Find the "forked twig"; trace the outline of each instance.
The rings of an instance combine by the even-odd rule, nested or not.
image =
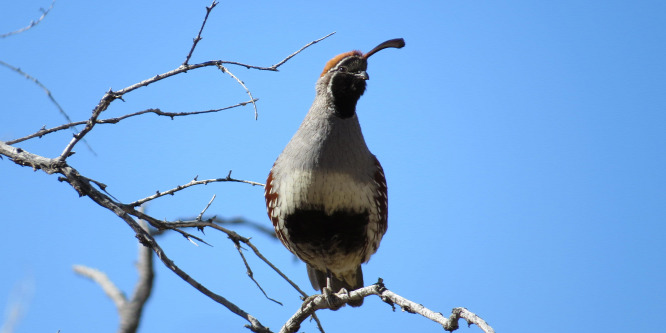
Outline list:
[[[215,200],[216,196],[216,194],[215,193],[209,202],[206,206],[200,213],[197,217],[196,219],[197,221],[201,221],[203,215],[208,209],[211,205],[214,200]]]
[[[55,105],[59,112],[68,122],[72,123],[72,120],[69,116],[64,110],[54,97],[50,90],[36,78],[23,71],[19,68],[11,65],[1,60],[0,59],[0,64],[8,68],[36,84],[38,86],[44,91],[51,102]],[[91,152],[96,155],[95,151],[92,148],[84,139],[84,143]],[[78,130],[73,126],[72,130],[75,134]]]
[[[219,3],[214,0],[211,4],[211,5],[206,7],[206,13],[203,21],[199,31],[197,37],[193,39],[193,44],[185,60],[182,65],[187,66],[190,59],[198,43],[202,38],[201,35],[205,26],[212,9]]]
[[[34,27],[42,21],[50,11],[53,7],[55,3],[55,0],[53,0],[50,6],[45,11],[43,8],[39,8],[42,13],[42,15],[36,20],[32,20],[29,24],[28,26],[21,28],[17,30],[2,34],[0,34],[0,38],[5,38],[9,36],[21,33],[30,29]]]
[[[242,248],[240,244],[240,240],[236,238],[229,237],[233,241],[238,252],[241,257],[246,268],[246,273],[248,276],[255,284],[263,294],[266,298],[280,305],[284,305],[282,303],[268,296],[268,295],[258,282],[254,277],[253,272],[248,263],[243,253]]]
[[[175,69],[165,73],[157,75],[149,79],[140,82],[120,90],[116,91],[111,90],[107,91],[93,111],[91,116],[88,120],[84,129],[76,135],[65,148],[58,158],[58,162],[64,162],[71,154],[73,148],[97,123],[99,115],[106,110],[115,99],[122,99],[124,95],[139,88],[175,75],[187,72],[196,69],[211,66],[216,66],[226,64],[232,64],[260,70],[277,71],[277,68],[296,55],[308,47],[324,39],[333,34],[333,33],[309,43],[300,49],[278,63],[270,67],[264,67],[249,65],[237,62],[229,61],[215,60],[193,65],[182,65]],[[252,103],[255,103],[253,98]]]
[[[254,107],[254,111],[255,119],[256,121],[258,118],[258,113],[256,103],[254,102],[255,100],[252,95],[250,91],[244,83],[243,81],[242,81],[226,68],[225,67],[221,65],[217,65],[217,66],[223,73],[227,73],[228,74],[233,78],[243,87],[250,98]]]
[[[119,117],[97,120],[97,124],[115,124],[124,119],[149,113],[153,113],[159,116],[166,116],[172,119],[175,117],[213,113],[247,105],[248,104],[253,103],[253,101],[246,101],[222,108],[202,111],[182,112],[165,112],[158,109],[149,109],[125,115]],[[79,125],[85,124],[89,121],[80,121],[62,125],[48,129],[44,128],[40,129],[39,131],[24,137],[8,141],[5,143],[10,145],[31,139],[37,137],[41,138],[42,136]],[[253,100],[257,101],[258,99]]]
[[[264,186],[264,184],[246,180],[242,180],[231,178],[229,173],[228,177],[222,178],[211,179],[201,180],[197,180],[198,176],[188,183],[183,185],[179,185],[172,189],[162,192],[158,191],[153,195],[133,202],[126,205],[129,206],[137,207],[147,202],[166,195],[172,195],[177,192],[186,188],[197,185],[206,185],[210,183],[219,182],[233,182],[246,183],[255,186]]]

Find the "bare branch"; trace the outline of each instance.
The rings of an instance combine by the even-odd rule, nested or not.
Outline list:
[[[288,56],[278,63],[270,67],[276,69],[285,63],[299,53],[305,49],[329,37],[336,33],[337,32],[332,32],[325,36],[311,42],[307,44],[300,49]]]
[[[146,246],[150,247],[165,265],[168,268],[189,284],[216,302],[224,306],[232,312],[247,320],[250,324],[249,328],[255,332],[271,332],[254,317],[223,297],[209,290],[177,266],[167,255],[151,235],[146,231],[128,214],[118,205],[79,177],[78,171],[70,167],[64,167],[61,172],[72,186],[101,206],[106,208],[112,211],[127,223],[132,229],[141,243]]]
[[[253,272],[250,267],[243,253],[242,248],[240,245],[240,243],[239,239],[232,239],[238,252],[242,259],[246,268],[246,272],[249,278],[251,279],[264,295],[266,298],[280,305],[284,305],[282,303],[268,296],[268,295],[258,282],[256,280],[253,275]]]
[[[134,232],[141,243],[152,249],[164,265],[189,284],[216,302],[224,306],[235,314],[245,319],[251,324],[247,326],[254,332],[271,332],[268,328],[264,327],[256,318],[223,297],[209,290],[177,266],[166,254],[149,232],[143,229],[126,211],[129,206],[124,206],[115,202],[109,197],[98,190],[84,177],[75,169],[69,166],[63,161],[57,158],[52,159],[29,153],[20,148],[9,146],[0,140],[0,154],[9,157],[14,163],[25,166],[30,166],[36,170],[42,170],[49,174],[58,173],[64,175],[59,179],[68,183],[82,196],[87,196],[97,204],[111,211],[123,220]]]
[[[124,307],[127,302],[126,296],[124,294],[109,278],[105,273],[96,269],[81,265],[74,265],[73,268],[74,272],[84,277],[88,278],[98,284],[109,298],[113,301],[118,311]]]
[[[252,272],[240,248],[239,242],[243,243],[252,249],[256,256],[262,260],[286,281],[306,299],[309,297],[301,288],[283,273],[258,250],[251,242],[249,238],[243,237],[233,231],[220,226],[212,222],[212,219],[205,221],[196,220],[198,221],[170,222],[166,224],[170,229],[194,227],[202,230],[206,227],[210,227],[220,231],[226,233],[236,246],[246,266],[248,274],[265,296],[269,299],[282,305],[282,304],[271,298],[267,295],[263,289],[253,277]],[[316,314],[312,313],[312,317],[316,323],[320,332],[324,332],[322,325]],[[273,237],[275,237],[273,232]]]
[[[149,113],[153,113],[159,116],[166,116],[171,118],[184,116],[213,113],[239,107],[258,101],[258,99],[253,99],[255,100],[238,103],[234,105],[222,108],[202,111],[182,112],[164,112],[159,109],[149,109],[125,115],[120,117],[104,119],[95,121],[98,124],[115,124],[124,119]],[[6,143],[10,145],[31,139],[37,137],[41,138],[42,136],[79,125],[85,124],[89,121],[79,121],[54,127],[49,129],[43,128],[33,134],[14,140],[6,141]]]
[[[53,96],[50,90],[36,78],[26,73],[19,68],[11,65],[0,60],[0,64],[8,68],[29,80],[33,82],[38,86],[44,91],[51,102],[55,105],[59,112],[68,122],[72,123],[73,121],[56,100]],[[95,155],[96,154],[90,145],[84,139],[84,143],[91,152]],[[73,132],[76,133],[77,129],[73,126]]]
[[[34,20],[31,21],[28,26],[19,29],[14,31],[2,34],[0,34],[0,38],[5,38],[9,36],[21,33],[28,30],[32,28],[38,24],[43,20],[53,7],[55,3],[55,0],[53,0],[50,6],[50,7],[45,10],[43,8],[39,8],[42,13],[42,14],[36,21]]]
[[[422,305],[409,300],[386,289],[381,278],[378,283],[349,292],[342,292],[330,295],[330,297],[334,297],[337,304],[346,304],[351,300],[358,300],[371,295],[377,295],[385,302],[393,307],[396,304],[400,306],[402,310],[410,313],[419,314],[442,325],[445,330],[452,331],[458,329],[458,320],[462,318],[466,320],[470,325],[475,324],[486,333],[494,333],[494,330],[482,319],[473,313],[464,308],[453,308],[451,317],[447,318],[440,313],[435,312],[427,308]],[[318,310],[323,309],[330,309],[331,306],[325,296],[320,294],[307,298],[299,309],[285,324],[280,331],[280,333],[292,333],[297,331],[300,327],[301,323]]]
[[[224,225],[224,224],[231,225],[238,225],[247,226],[268,236],[277,240],[277,237],[274,228],[271,226],[269,227],[262,223],[259,223],[255,221],[251,221],[244,218],[239,217],[226,219],[215,216],[207,219],[201,219],[211,222]],[[182,218],[183,221],[191,220],[191,218]]]
[[[36,78],[26,73],[19,68],[11,65],[0,60],[0,65],[2,65],[21,75],[27,79],[33,82],[37,85],[46,93],[48,97],[51,101],[57,108],[63,117],[69,122],[73,122],[69,116],[55,99],[52,94],[50,90]]]
[[[201,222],[203,214],[209,209],[207,208],[209,208],[216,197],[215,193],[207,205],[200,213],[197,217],[196,220]]]
[[[153,255],[151,248],[145,246],[139,243],[138,260],[137,264],[138,278],[132,297],[128,300],[122,291],[110,280],[106,274],[98,270],[84,266],[78,265],[74,265],[74,271],[82,276],[90,278],[99,285],[114,303],[119,314],[120,323],[118,333],[134,333],[137,331],[141,318],[144,306],[151,294],[154,280]],[[148,231],[148,224],[144,221],[140,219],[139,224],[144,230]]]
[[[253,101],[255,100],[252,95],[250,91],[244,83],[243,81],[242,81],[222,65],[220,65],[216,66],[224,73],[228,74],[233,78],[245,89],[251,100],[254,107],[255,119],[256,121],[258,118],[258,113],[256,103]]]
[[[177,187],[163,192],[157,191],[156,194],[150,196],[133,202],[127,205],[130,206],[137,207],[147,202],[166,195],[172,195],[177,192],[186,188],[197,185],[206,185],[210,183],[219,182],[233,182],[246,183],[255,186],[264,186],[264,184],[256,182],[246,180],[242,180],[231,178],[229,173],[228,177],[222,178],[200,180],[194,179],[188,183],[183,185],[178,185]]]
[[[187,66],[190,59],[198,43],[202,38],[201,37],[202,32],[205,26],[209,16],[212,10],[218,3],[214,0],[211,5],[206,7],[206,13],[200,29],[196,38],[193,39],[193,44],[185,60],[182,65]]]
[[[225,233],[233,240],[237,239],[252,249],[256,256],[262,260],[304,297],[308,297],[308,294],[303,291],[299,286],[292,281],[264,256],[251,242],[249,238],[243,237],[233,231],[211,222],[207,221],[182,221],[180,222],[173,222],[165,223],[164,226],[170,229],[185,228],[200,228],[210,227]]]
[[[138,276],[138,280],[133,291],[131,299],[120,311],[120,326],[119,333],[135,333],[139,326],[145,304],[152,293],[152,289],[154,281],[153,252],[150,248],[139,243],[137,267]],[[139,220],[139,224],[144,230],[148,231],[148,224],[143,220]]]
[[[194,65],[184,64],[177,68],[166,73],[157,75],[151,78],[117,91],[110,90],[106,92],[98,104],[94,109],[83,130],[75,135],[57,159],[61,162],[65,161],[72,153],[73,147],[87,135],[98,122],[98,118],[102,112],[106,110],[115,99],[122,99],[124,95],[139,88],[175,75],[181,74],[191,70],[211,66],[221,66],[224,64],[232,64],[260,70],[277,71],[277,68],[306,48],[332,35],[331,34],[309,43],[297,51],[287,57],[275,65],[268,67],[262,67],[249,65],[236,62],[219,60],[206,62]],[[253,105],[255,100],[252,100]],[[248,92],[247,88],[243,85]]]
[[[141,210],[137,211],[132,207],[128,205],[120,205],[125,212],[138,218],[146,221],[154,227],[160,229],[167,229],[168,227],[166,221],[161,221],[153,217],[142,212]],[[178,229],[171,229],[179,233],[189,241],[195,245],[198,245],[192,239],[196,240],[210,246],[212,246],[199,237],[193,235],[182,230]]]
[[[70,142],[65,148],[61,154],[57,159],[63,162],[70,156],[73,148],[79,141],[83,139],[86,134],[90,132],[97,122],[97,119],[102,112],[107,109],[111,102],[117,98],[120,98],[121,96],[116,95],[113,91],[109,90],[100,101],[96,107],[94,108],[91,116],[86,123],[86,125],[83,130],[76,134],[74,136]]]

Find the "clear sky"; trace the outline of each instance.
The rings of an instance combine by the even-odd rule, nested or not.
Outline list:
[[[223,2],[214,10],[191,63],[222,59],[269,67],[307,43],[336,30],[337,34],[301,53],[274,73],[228,67],[258,97],[259,120],[254,120],[252,107],[172,120],[150,115],[98,127],[86,138],[97,156],[80,144],[68,162],[83,174],[109,185],[108,192],[127,203],[199,178],[234,177],[263,182],[272,164],[299,125],[314,98],[314,84],[326,61],[338,54],[355,49],[366,51],[388,38],[404,37],[407,47],[382,51],[370,59],[368,88],[357,109],[368,145],[384,166],[389,188],[389,229],[378,252],[364,268],[367,285],[381,276],[389,289],[443,314],[462,305],[486,319],[498,332],[655,332],[666,309],[666,3],[661,1],[446,1],[436,1],[272,2],[250,1]],[[136,238],[125,223],[52,176],[15,165],[6,158],[0,161],[0,202],[3,238],[0,244],[0,307],[8,308],[20,299],[25,313],[13,332],[114,332],[118,326],[115,308],[97,285],[72,273],[72,264],[82,264],[101,269],[127,293],[135,282]],[[108,88],[119,89],[180,66],[188,52],[209,1],[118,1],[58,1],[45,19],[30,31],[0,40],[0,59],[40,79],[73,120],[85,120]],[[176,263],[206,286],[239,305],[276,332],[301,303],[296,292],[250,253],[246,253],[257,279],[269,295],[285,304],[280,307],[265,298],[248,277],[233,244],[222,234],[209,230],[204,237],[214,247],[196,246],[172,232],[157,239]],[[145,312],[140,332],[245,332],[243,320],[205,297],[158,263],[155,290]],[[181,112],[218,108],[248,100],[246,93],[232,78],[210,67],[140,89],[113,103],[104,116],[113,117],[150,108]],[[207,212],[223,217],[242,217],[269,226],[261,187],[217,182],[154,201],[147,209],[154,216],[171,220],[197,215],[214,195],[218,196]],[[9,140],[67,122],[38,86],[0,66],[0,140]],[[441,326],[417,316],[395,311],[374,296],[360,308],[319,312],[326,331],[442,332]],[[280,243],[249,228],[237,227],[238,232],[251,238],[267,257],[310,293],[305,268]],[[38,18],[49,0],[0,2],[0,33],[15,30]],[[58,156],[73,134],[65,131],[16,145],[28,151],[50,157]],[[316,332],[316,326],[306,322],[301,331]],[[459,332],[481,332],[463,325]]]

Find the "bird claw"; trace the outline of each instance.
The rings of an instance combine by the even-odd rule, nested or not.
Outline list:
[[[337,295],[335,295],[329,287],[324,287],[322,290],[322,294],[324,298],[328,304],[330,309],[334,311],[336,311],[341,307],[344,305],[344,304]]]

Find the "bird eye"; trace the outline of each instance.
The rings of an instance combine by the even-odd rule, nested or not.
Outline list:
[[[338,67],[338,71],[343,72],[347,72],[347,67],[343,66],[339,66],[341,67]]]

